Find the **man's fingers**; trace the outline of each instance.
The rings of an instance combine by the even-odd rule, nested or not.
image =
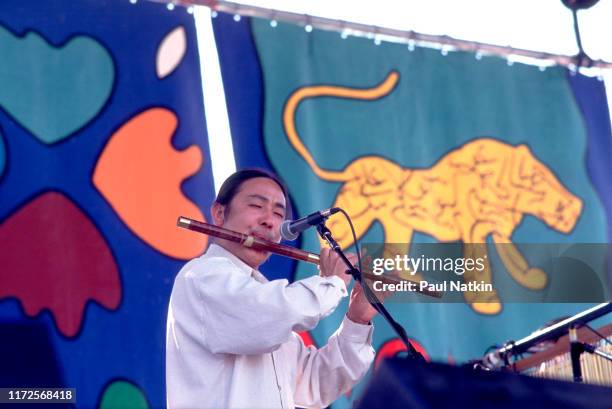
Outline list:
[[[320,256],[320,260],[323,262],[328,260],[329,256],[329,249],[327,248],[322,248],[321,251]]]
[[[348,253],[347,256],[347,258],[351,264],[352,265],[356,267],[358,267],[358,258],[356,254],[352,253]]]

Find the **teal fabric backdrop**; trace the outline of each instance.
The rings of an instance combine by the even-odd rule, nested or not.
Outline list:
[[[214,23],[239,166],[268,166],[284,178],[299,216],[334,205],[343,193],[354,201],[343,201],[357,213],[367,190],[378,184],[387,189],[386,166],[417,171],[432,169],[459,148],[478,143],[495,145],[499,141],[515,155],[523,148],[534,165],[522,174],[537,191],[543,179],[568,198],[567,209],[555,202],[556,210],[572,220],[567,230],[547,219],[538,204],[513,211],[516,218],[507,235],[513,243],[608,243],[610,239],[610,190],[600,181],[609,177],[610,167],[597,153],[610,151],[610,128],[603,82],[573,74],[561,67],[545,69],[517,63],[511,65],[499,57],[476,58],[473,53],[441,51],[384,42],[378,46],[369,38],[341,37],[339,33],[319,30],[306,32],[303,27],[280,23],[274,28],[267,19],[244,19],[238,22],[221,13]],[[462,362],[482,356],[489,346],[525,336],[552,319],[579,312],[593,304],[508,303],[500,290],[498,308],[481,308],[468,304],[389,304],[389,309],[432,360]],[[362,237],[363,242],[389,241],[389,236],[408,242],[457,242],[464,238],[441,238],[434,229],[407,226],[405,220],[393,223],[377,219]],[[545,283],[516,283],[498,262],[493,262],[493,283],[504,283],[526,293],[544,294],[556,281],[548,274]],[[374,344],[381,355],[394,353],[394,333],[377,317]],[[337,326],[346,310],[344,305],[310,333],[316,344],[322,345]],[[375,179],[370,186],[364,181],[360,192],[339,175],[346,169],[352,169],[354,178]],[[315,231],[308,231],[297,245],[314,252],[320,247]],[[300,264],[292,274],[296,280],[315,273],[314,267]],[[378,204],[371,200],[362,210],[372,212],[396,199],[382,196]],[[356,390],[336,402],[339,407],[347,407]],[[485,194],[484,189],[471,192],[458,186],[459,195]],[[385,90],[383,82],[389,78],[397,73],[397,82]],[[605,271],[597,278],[606,286]],[[399,193],[412,194],[409,186]],[[582,280],[579,272],[572,279]],[[492,235],[483,235],[490,243]]]

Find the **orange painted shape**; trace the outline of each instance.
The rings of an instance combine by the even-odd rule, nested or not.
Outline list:
[[[179,215],[199,220],[206,220],[199,208],[181,192],[181,183],[199,170],[203,162],[201,150],[196,146],[192,146],[182,151],[177,151],[170,142],[177,126],[177,118],[171,111],[161,108],[151,108],[139,114],[128,121],[110,138],[96,165],[93,177],[93,183],[117,213],[130,230],[149,245],[167,256],[182,259],[190,259],[202,253],[207,245],[207,237],[176,227],[176,220]]]

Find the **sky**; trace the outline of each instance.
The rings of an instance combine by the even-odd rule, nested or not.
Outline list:
[[[558,0],[379,0],[375,2],[359,0],[240,0],[239,3],[293,12],[404,30],[411,30],[425,34],[447,35],[457,38],[513,47],[570,55],[576,54],[578,50],[574,35],[572,13]],[[612,0],[600,0],[595,6],[578,12],[579,25],[584,49],[594,59],[602,59],[612,62]]]

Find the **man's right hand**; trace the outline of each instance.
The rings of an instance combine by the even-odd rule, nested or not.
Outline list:
[[[351,281],[352,277],[348,272],[347,274],[348,269],[344,262],[336,252],[329,248],[322,248],[320,255],[320,276],[324,277],[337,276],[343,280],[347,288]],[[357,261],[357,256],[352,253],[345,254],[349,261],[354,265]]]

